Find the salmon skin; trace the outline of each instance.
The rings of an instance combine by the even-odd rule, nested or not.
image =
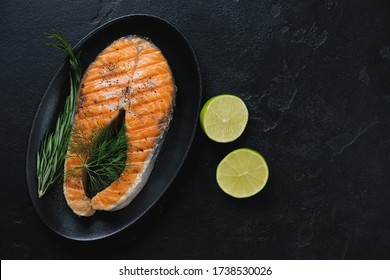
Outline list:
[[[92,216],[96,210],[112,211],[121,209],[127,206],[141,190],[147,181],[152,169],[158,153],[160,145],[169,126],[173,111],[176,89],[170,68],[162,53],[154,44],[147,40],[136,36],[128,36],[116,40],[100,53],[87,69],[82,80],[78,95],[73,128],[70,143],[76,135],[75,129],[82,129],[84,137],[88,140],[98,128],[109,126],[123,111],[127,140],[127,152],[126,167],[118,179],[90,199],[86,194],[87,181],[86,176],[86,171],[80,167],[86,155],[74,154],[69,147],[65,165],[65,176],[63,188],[67,203],[74,213],[80,216]],[[68,176],[70,171],[73,176]]]

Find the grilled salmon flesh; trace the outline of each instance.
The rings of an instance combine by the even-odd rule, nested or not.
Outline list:
[[[78,95],[72,135],[70,141],[75,137],[75,128],[81,128],[86,139],[90,138],[96,129],[110,125],[123,112],[127,138],[127,152],[126,167],[118,179],[90,199],[86,194],[87,182],[85,172],[80,166],[87,155],[76,155],[69,148],[65,166],[65,174],[72,170],[72,176],[65,176],[63,189],[66,201],[75,214],[82,216],[91,216],[97,210],[113,211],[121,209],[129,204],[144,186],[153,167],[155,159],[158,153],[158,148],[169,125],[173,110],[176,89],[170,68],[161,51],[151,42],[142,38],[134,36],[119,38],[101,52],[86,71],[82,80]]]

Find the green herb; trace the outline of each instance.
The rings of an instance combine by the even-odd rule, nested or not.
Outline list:
[[[70,78],[70,93],[66,100],[64,110],[59,116],[57,120],[54,132],[45,135],[41,148],[37,155],[37,167],[38,189],[38,196],[41,197],[45,194],[47,190],[63,176],[63,169],[73,121],[75,108],[75,101],[81,78],[81,74],[80,53],[75,54],[74,50],[62,34],[58,33],[48,34],[48,38],[56,40],[58,44],[49,43],[48,45],[52,46],[62,51],[68,55],[69,59],[70,70],[69,74]]]
[[[70,152],[77,155],[83,164],[75,169],[83,168],[86,171],[88,183],[86,192],[89,197],[93,197],[98,192],[105,188],[114,181],[118,179],[126,166],[127,153],[126,155],[127,143],[126,128],[123,121],[119,128],[114,128],[109,126],[97,129],[88,140],[82,129],[75,128],[72,139],[70,143]]]

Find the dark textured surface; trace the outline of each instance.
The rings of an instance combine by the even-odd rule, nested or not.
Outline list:
[[[136,259],[140,258],[217,259],[245,258],[254,259],[323,259],[390,258],[390,4],[386,1],[344,1],[338,0],[302,1],[174,1],[47,1],[0,1],[0,63],[2,69],[0,77],[1,193],[1,259],[81,258]],[[41,222],[32,206],[26,186],[25,173],[25,157],[29,132],[37,106],[51,78],[63,59],[61,54],[45,46],[46,40],[44,33],[56,29],[61,30],[73,44],[102,23],[119,16],[134,13],[149,13],[167,19],[185,33],[197,53],[204,80],[204,101],[220,92],[240,95],[248,104],[250,120],[244,135],[234,143],[223,145],[212,142],[198,129],[189,157],[164,202],[135,228],[103,241],[83,243],[66,240],[54,233]],[[250,147],[262,153],[269,162],[270,182],[258,196],[244,200],[231,199],[218,189],[214,178],[216,165],[229,151],[241,147]]]

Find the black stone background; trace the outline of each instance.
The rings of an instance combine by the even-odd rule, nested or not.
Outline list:
[[[381,259],[390,257],[390,4],[387,0],[365,1],[320,0],[302,1],[291,0],[177,1],[126,0],[76,1],[20,1],[1,0],[0,5],[0,60],[1,214],[1,259],[289,259]],[[96,27],[120,15],[144,13],[163,17],[178,27],[188,38],[197,54],[203,77],[203,102],[219,93],[231,93],[241,96],[249,108],[250,120],[244,135],[234,143],[222,145],[208,140],[199,128],[189,155],[168,196],[141,224],[112,238],[95,242],[78,242],[64,239],[47,228],[36,214],[27,191],[25,175],[25,161],[28,138],[34,115],[41,98],[53,75],[63,60],[62,54],[46,45],[45,33],[55,29],[60,30],[74,44]],[[260,151],[268,161],[270,172],[269,184],[258,196],[244,200],[232,199],[219,190],[214,178],[217,164],[228,152],[240,147],[248,147]]]

